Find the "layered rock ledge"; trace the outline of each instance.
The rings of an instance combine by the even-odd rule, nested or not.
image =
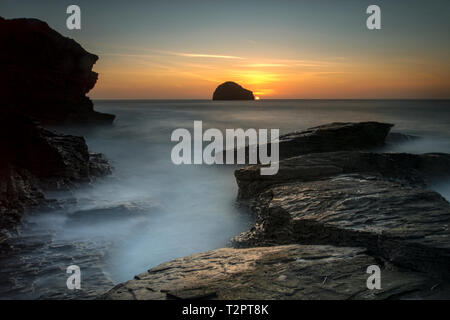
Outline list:
[[[377,256],[395,264],[415,270],[437,274],[447,278],[450,265],[450,204],[438,193],[425,189],[426,182],[450,173],[450,155],[442,154],[409,155],[403,154],[379,154],[355,152],[340,152],[336,153],[314,154],[287,159],[281,162],[278,177],[268,178],[265,182],[259,175],[253,182],[250,177],[255,167],[238,170],[236,175],[240,188],[240,197],[256,211],[258,216],[255,226],[249,231],[235,238],[236,246],[251,246],[293,243],[364,247]]]
[[[398,133],[389,133],[394,124],[375,122],[368,122],[350,123],[336,122],[286,134],[280,136],[277,142],[279,146],[279,159],[284,159],[305,154],[350,150],[372,150],[384,146],[388,137],[390,143],[397,143],[407,141],[414,137]],[[254,158],[259,160],[259,146],[252,148],[245,146],[245,154],[246,163],[249,164],[250,153],[254,152]],[[225,159],[227,152],[233,152],[235,161],[237,158],[237,152],[244,150],[235,148],[234,150],[226,150],[222,153],[218,153],[217,158]],[[271,143],[268,143],[267,150],[271,150]]]
[[[328,246],[287,245],[283,246],[243,249],[224,248],[173,260],[136,276],[134,280],[118,285],[100,298],[105,299],[149,300],[158,299],[313,299],[391,299],[419,295],[424,296],[434,293],[431,289],[437,281],[422,274],[389,266],[383,266],[383,285],[381,290],[368,290],[366,286],[367,275],[366,270],[368,265],[379,265],[380,261],[366,254],[364,249],[356,248],[339,248]]]

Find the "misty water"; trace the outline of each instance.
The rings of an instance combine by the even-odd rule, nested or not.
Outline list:
[[[57,128],[58,131],[85,136],[91,151],[104,153],[114,168],[114,174],[69,192],[48,193],[48,198],[57,199],[54,210],[38,212],[26,217],[26,222],[12,242],[15,252],[0,258],[0,298],[53,298],[92,297],[161,263],[182,256],[226,246],[231,238],[250,227],[253,220],[251,214],[236,204],[237,187],[233,174],[236,167],[230,166],[185,165],[177,166],[171,162],[170,152],[175,143],[170,141],[171,132],[177,128],[186,128],[192,131],[194,120],[202,120],[204,129],[211,128],[279,128],[281,134],[331,122],[380,121],[396,124],[392,131],[418,135],[421,139],[384,147],[385,151],[418,153],[431,152],[450,152],[450,101],[420,101],[396,100],[392,101],[268,100],[245,102],[186,101],[95,101],[97,111],[112,113],[117,116],[113,125],[87,128]],[[82,292],[75,293],[66,289],[66,266],[77,264],[82,270]],[[450,182],[443,181],[431,187],[450,199]]]

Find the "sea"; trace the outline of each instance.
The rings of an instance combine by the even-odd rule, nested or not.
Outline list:
[[[116,114],[113,125],[89,127],[53,127],[56,131],[84,136],[91,152],[102,152],[114,168],[113,174],[70,191],[48,192],[47,198],[54,200],[52,207],[28,214],[24,223],[10,241],[12,250],[2,250],[0,256],[0,299],[92,299],[119,283],[132,279],[136,275],[169,260],[226,246],[231,238],[250,228],[255,217],[236,202],[237,187],[233,173],[237,165],[175,165],[171,160],[171,152],[176,142],[170,141],[174,129],[185,128],[192,132],[194,121],[203,121],[203,129],[216,128],[223,132],[227,129],[279,129],[281,134],[332,122],[380,121],[394,124],[392,131],[420,137],[403,143],[386,145],[382,151],[416,153],[439,152],[450,153],[450,100],[261,100],[257,101],[159,100],[95,100],[94,105],[97,111]],[[66,280],[72,275],[66,271],[71,264],[80,267],[81,290],[69,290]],[[442,181],[430,187],[450,200],[450,181]]]

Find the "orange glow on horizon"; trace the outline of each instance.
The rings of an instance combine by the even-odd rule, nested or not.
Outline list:
[[[210,99],[216,87],[226,81],[233,81],[252,91],[256,97],[264,96],[264,99],[288,99],[303,98],[307,99],[372,98],[420,98],[439,97],[448,98],[450,91],[450,70],[431,59],[423,59],[421,69],[417,67],[417,61],[403,61],[395,59],[362,60],[341,58],[308,60],[304,59],[295,60],[277,59],[252,59],[239,56],[195,54],[149,56],[143,55],[110,55],[104,54],[93,68],[99,75],[99,80],[89,96],[96,99]]]

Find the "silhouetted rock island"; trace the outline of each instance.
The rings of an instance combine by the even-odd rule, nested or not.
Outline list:
[[[218,86],[214,92],[213,96],[213,100],[255,100],[253,93],[251,91],[244,88],[238,84],[234,82],[228,81]]]
[[[11,110],[25,114],[45,123],[110,123],[115,119],[114,115],[97,112],[93,110],[93,103],[86,95],[94,86],[99,75],[91,70],[99,57],[86,51],[74,40],[63,36],[51,28],[44,22],[37,19],[5,19],[0,16],[0,90],[1,108]]]

